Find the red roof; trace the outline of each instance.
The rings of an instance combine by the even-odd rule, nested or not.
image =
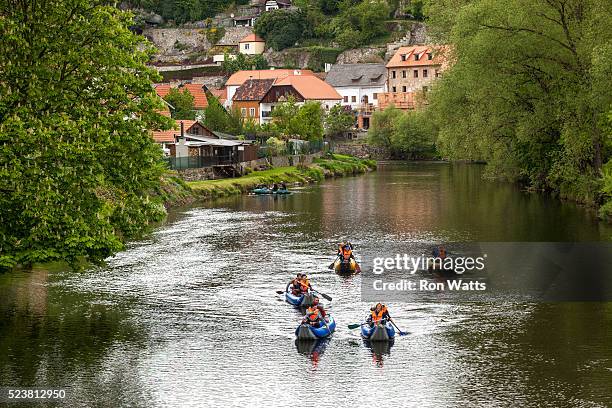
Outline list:
[[[185,84],[177,86],[168,84],[160,84],[155,86],[155,89],[158,95],[163,98],[168,94],[171,88],[187,89],[190,94],[194,96],[194,107],[200,110],[205,109],[208,105],[207,99],[203,84]]]
[[[221,88],[223,89],[208,88],[211,93],[212,94],[218,99],[221,104],[225,104],[224,103],[227,99],[227,88]]]
[[[444,52],[447,46],[416,46],[400,47],[386,65],[387,68],[402,67],[441,65],[446,62],[444,55]]]
[[[153,131],[152,134],[154,141],[159,143],[166,142],[175,142],[175,136],[180,136],[180,123],[183,122],[184,128],[185,133],[189,133],[189,129],[198,121],[192,120],[176,120],[176,129],[172,129],[163,131]]]
[[[286,77],[275,81],[274,86],[290,85],[307,100],[341,100],[342,97],[332,86],[313,75],[290,75]]]
[[[239,43],[250,42],[265,42],[265,40],[264,40],[255,34],[253,33],[250,34],[240,40]]]
[[[271,69],[267,70],[251,70],[239,71],[230,76],[226,83],[226,86],[241,86],[246,80],[253,79],[259,79],[282,78],[298,73],[305,76],[310,75],[310,76],[314,75],[312,71],[303,69],[302,70],[286,69]]]

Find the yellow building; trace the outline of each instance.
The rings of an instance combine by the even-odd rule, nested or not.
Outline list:
[[[252,55],[262,54],[265,49],[265,41],[253,33],[248,35],[239,41],[239,52],[243,54]]]

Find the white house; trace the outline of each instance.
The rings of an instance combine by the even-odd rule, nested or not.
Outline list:
[[[374,108],[378,106],[378,94],[383,93],[387,91],[386,78],[386,68],[384,64],[369,63],[367,64],[333,64],[326,77],[325,81],[333,87],[343,97],[342,106],[349,106],[354,110],[358,110],[370,106]]]

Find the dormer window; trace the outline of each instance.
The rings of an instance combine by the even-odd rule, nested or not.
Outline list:
[[[401,59],[402,61],[406,61],[406,56],[404,53],[402,56],[401,54]]]
[[[415,61],[419,61],[419,55],[418,54],[414,54],[414,59]]]
[[[428,53],[428,60],[432,60],[433,58],[433,57],[432,53]]]

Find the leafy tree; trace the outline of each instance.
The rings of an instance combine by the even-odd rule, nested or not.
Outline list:
[[[324,113],[320,103],[312,101],[306,102],[301,106],[297,105],[295,98],[289,97],[287,101],[276,105],[272,113],[274,120],[274,126],[280,134],[290,137],[298,137],[302,139],[312,141],[321,140],[323,137],[323,125]]]
[[[254,28],[255,33],[265,39],[268,46],[275,50],[281,50],[292,46],[296,43],[310,35],[309,28],[305,25],[306,20],[305,15],[300,11],[281,9],[267,12],[260,16],[256,21]]]
[[[392,149],[393,135],[395,131],[395,126],[402,114],[402,111],[396,108],[392,105],[383,110],[374,112],[368,134],[369,142],[374,145],[385,147],[391,150]]]
[[[422,158],[425,153],[429,153],[434,151],[434,145],[437,135],[437,130],[428,114],[428,110],[420,110],[416,111],[409,111],[402,114],[395,125],[393,133],[391,137],[391,144],[394,152],[402,156],[407,156],[412,159]]]
[[[208,104],[204,111],[204,118],[203,122],[206,127],[214,131],[225,132],[228,127],[228,113],[215,96],[209,94],[207,96]]]
[[[340,105],[334,105],[329,111],[325,118],[325,127],[326,133],[330,136],[335,136],[340,135],[349,130],[355,126],[355,118],[352,111]]]
[[[254,55],[248,55],[240,53],[235,55],[231,55],[226,52],[224,55],[224,60],[221,65],[224,72],[231,74],[243,70],[257,70],[268,69],[269,67],[266,61],[262,54]]]
[[[164,99],[174,108],[172,111],[172,116],[174,119],[185,120],[194,120],[196,113],[194,103],[195,97],[186,89],[180,90],[172,87]]]
[[[2,267],[56,260],[66,260],[74,264],[81,256],[96,262],[122,248],[124,240],[137,234],[151,221],[160,219],[164,214],[163,205],[151,194],[160,184],[160,177],[164,170],[160,148],[154,143],[147,129],[170,128],[171,121],[155,111],[163,107],[150,84],[161,77],[146,65],[152,53],[144,38],[133,35],[128,28],[132,23],[130,13],[86,0],[51,0],[44,2],[27,2],[6,0],[0,4],[0,116],[0,261]]]
[[[457,63],[445,74],[431,98],[433,111],[440,129],[438,145],[445,156],[457,159],[483,159],[487,161],[490,175],[519,181],[533,188],[551,190],[564,197],[594,204],[604,199],[602,168],[611,155],[606,146],[605,116],[612,105],[612,22],[612,10],[604,0],[554,0],[543,2],[532,0],[511,0],[501,3],[490,0],[472,0],[467,7],[463,1],[444,1],[455,6],[444,18],[441,33],[454,43],[452,59]]]

